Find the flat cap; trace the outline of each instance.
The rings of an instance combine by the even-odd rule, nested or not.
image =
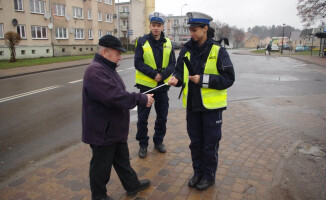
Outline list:
[[[105,35],[99,39],[99,41],[98,45],[105,47],[115,49],[123,52],[127,52],[126,51],[123,46],[121,42],[115,37],[111,35],[107,34],[109,35]]]
[[[210,23],[213,19],[212,17],[204,13],[196,12],[189,12],[185,15],[188,17],[188,22],[187,24],[191,27],[203,25],[209,25]]]
[[[157,12],[153,12],[149,14],[149,21],[155,23],[159,23],[164,24],[166,20],[166,16],[162,13]]]

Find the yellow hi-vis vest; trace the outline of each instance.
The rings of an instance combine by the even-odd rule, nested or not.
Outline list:
[[[209,88],[201,88],[201,95],[203,106],[208,109],[215,109],[222,108],[227,106],[227,91],[226,89],[222,90],[213,89]],[[219,46],[214,44],[211,49],[210,53],[207,59],[206,65],[204,70],[204,74],[220,75],[219,74],[217,67],[218,53],[220,48]],[[185,87],[183,91],[183,107],[186,108],[187,104],[188,86],[189,78],[188,80],[189,73],[187,68],[185,64],[184,65],[184,76],[183,80],[185,85]],[[190,60],[190,53],[186,52],[185,56]]]
[[[147,40],[143,46],[142,45],[144,54],[143,55],[144,63],[153,68],[153,69],[157,69],[157,68],[155,60],[152,49],[148,41]],[[140,72],[141,71],[136,70],[135,81],[138,84],[153,88],[156,87],[158,83],[153,79]],[[169,62],[170,55],[172,48],[172,46],[171,42],[169,38],[165,38],[167,42],[163,44],[163,59],[162,68],[164,69],[168,66]],[[164,84],[168,82],[171,76],[164,80]]]

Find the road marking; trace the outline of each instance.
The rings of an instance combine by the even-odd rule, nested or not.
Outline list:
[[[83,81],[83,79],[78,80],[69,82],[70,83],[72,84],[75,83]]]
[[[119,70],[116,72],[121,72],[125,70]]]
[[[20,94],[15,95],[8,97],[2,98],[0,99],[0,103],[15,99],[20,98],[26,96],[27,96],[38,93],[54,89],[61,87],[63,85],[56,85],[52,86],[35,90],[28,92]]]
[[[132,69],[136,69],[133,67],[131,67],[126,69],[129,69],[127,70]]]

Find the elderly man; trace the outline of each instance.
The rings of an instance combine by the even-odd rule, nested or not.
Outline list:
[[[90,184],[93,200],[108,200],[113,199],[107,196],[106,184],[110,181],[111,167],[113,165],[128,195],[133,195],[142,190],[146,189],[150,184],[150,180],[145,180],[139,181],[136,173],[130,165],[127,141],[129,129],[130,115],[129,110],[138,105],[150,107],[154,100],[151,94],[130,93],[126,91],[125,85],[116,70],[118,63],[121,59],[121,52],[126,52],[120,41],[112,35],[106,35],[99,39],[99,46],[98,51],[89,67],[85,71],[83,86],[82,123],[82,139],[84,143],[90,144],[92,151],[92,158],[90,162],[90,171],[89,169]]]

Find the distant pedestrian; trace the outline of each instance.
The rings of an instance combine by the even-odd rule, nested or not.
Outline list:
[[[259,44],[258,46],[257,44],[257,51],[260,47]]]
[[[266,54],[271,55],[270,51],[271,53],[271,45],[269,44],[268,43],[267,50],[265,53]]]
[[[106,185],[110,179],[112,164],[115,169],[125,190],[126,190],[128,195],[133,195],[142,190],[146,189],[150,184],[150,180],[145,180],[139,181],[136,173],[131,166],[127,141],[129,129],[130,115],[130,110],[137,105],[150,107],[154,100],[151,95],[147,95],[138,93],[128,93],[124,84],[116,69],[121,58],[121,52],[126,52],[120,41],[112,35],[106,35],[99,39],[98,51],[90,65],[85,72],[83,85],[82,122],[82,139],[84,143],[89,144],[92,150],[92,158],[90,162],[89,176],[92,195],[92,200],[111,200],[112,198],[107,195]]]
[[[177,86],[183,86],[183,106],[187,111],[187,131],[191,142],[189,146],[190,147],[194,173],[193,177],[188,182],[188,187],[194,187],[200,191],[205,190],[215,183],[215,179],[218,163],[218,155],[219,145],[222,135],[222,112],[226,109],[227,103],[227,89],[233,85],[235,77],[233,65],[227,52],[219,43],[212,39],[214,36],[214,29],[210,27],[210,21],[214,20],[206,14],[195,12],[187,12],[190,34],[192,39],[184,45],[179,54],[175,71],[169,82],[170,85]],[[190,62],[192,70],[189,70],[183,62],[186,57]],[[189,73],[194,70],[194,74]]]

